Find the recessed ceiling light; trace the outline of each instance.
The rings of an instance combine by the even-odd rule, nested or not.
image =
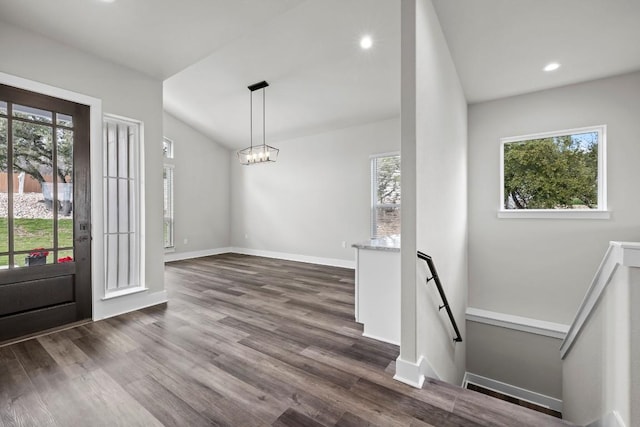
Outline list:
[[[373,41],[371,37],[372,36],[366,35],[360,39],[360,44],[361,48],[366,50],[371,48],[373,44]]]
[[[107,3],[112,3],[116,1],[114,0],[99,0],[102,2]]]
[[[548,72],[556,70],[560,67],[560,64],[556,62],[553,62],[548,64],[542,69],[547,72]]]

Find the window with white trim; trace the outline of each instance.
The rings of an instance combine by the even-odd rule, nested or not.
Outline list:
[[[104,154],[103,175],[104,195],[105,279],[107,296],[142,286],[141,279],[142,260],[141,249],[141,213],[143,196],[140,181],[140,176],[142,157],[141,122],[105,115],[104,120]]]
[[[174,249],[174,201],[173,197],[174,189],[173,181],[174,173],[174,165],[170,164],[164,164],[163,171],[164,195],[164,227],[163,231],[164,241],[164,249]]]
[[[576,216],[589,217],[590,213],[606,212],[605,161],[606,126],[596,126],[501,139],[500,217],[516,217],[520,215],[530,218],[537,215],[541,217],[567,214]]]
[[[376,155],[371,157],[371,192],[372,196],[371,215],[371,234],[372,238],[391,236],[400,236],[401,193],[400,188],[400,176],[401,168],[400,155],[396,153]]]

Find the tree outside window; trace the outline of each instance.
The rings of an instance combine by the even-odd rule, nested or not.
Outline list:
[[[372,238],[387,236],[400,236],[400,212],[401,200],[400,179],[401,163],[399,155],[382,155],[371,158],[372,176],[372,232]]]
[[[599,127],[531,136],[523,138],[510,138],[502,142],[503,165],[501,210],[590,210],[603,209],[603,194],[601,186],[602,165],[600,163],[600,152],[603,148],[604,127]]]

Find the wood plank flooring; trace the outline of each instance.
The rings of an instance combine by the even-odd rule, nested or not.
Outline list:
[[[169,263],[166,267],[166,285],[171,300],[168,304],[85,325],[0,348],[0,426],[344,426],[567,426],[563,421],[468,390],[430,379],[420,391],[392,379],[399,348],[360,336],[362,327],[353,321],[354,274],[352,270],[232,254]]]

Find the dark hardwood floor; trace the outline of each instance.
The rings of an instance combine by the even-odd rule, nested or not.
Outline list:
[[[353,321],[353,270],[230,254],[170,263],[166,267],[166,284],[170,298],[168,305],[150,308],[0,348],[0,426],[197,426],[216,425],[239,426],[537,426],[569,425],[561,420],[435,380],[429,380],[421,391],[392,380],[398,347],[362,337],[360,326]]]

